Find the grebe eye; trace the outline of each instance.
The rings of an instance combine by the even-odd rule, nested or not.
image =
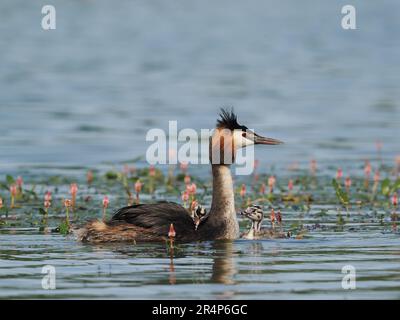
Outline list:
[[[246,132],[242,132],[242,137],[246,137]]]

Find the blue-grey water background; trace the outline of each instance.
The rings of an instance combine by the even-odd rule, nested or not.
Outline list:
[[[143,155],[146,150],[145,134],[149,128],[168,128],[168,120],[178,120],[178,128],[213,128],[220,106],[234,106],[242,122],[260,132],[286,141],[283,147],[255,151],[264,171],[275,165],[282,168],[295,161],[306,165],[312,157],[323,164],[340,164],[358,171],[362,160],[376,156],[375,141],[382,141],[382,159],[392,163],[399,152],[400,96],[400,3],[395,1],[350,1],[357,9],[357,30],[344,30],[341,26],[341,8],[347,1],[182,1],[141,0],[135,1],[51,1],[57,11],[57,29],[49,32],[41,29],[41,9],[48,1],[2,0],[0,4],[0,172],[2,179],[6,173],[32,175],[51,169],[66,175],[77,173],[66,168],[117,163]],[[0,297],[26,297],[41,296],[58,297],[185,298],[400,298],[398,236],[382,234],[375,230],[357,234],[326,234],[307,241],[250,243],[241,241],[215,248],[215,244],[187,245],[176,269],[177,286],[169,286],[169,260],[161,256],[162,246],[149,252],[146,247],[92,248],[52,235],[43,236],[26,229],[1,234]],[[349,261],[358,261],[358,268],[366,275],[358,290],[350,292],[340,289],[341,266]],[[48,293],[40,289],[40,267],[46,263],[60,265],[60,289]]]

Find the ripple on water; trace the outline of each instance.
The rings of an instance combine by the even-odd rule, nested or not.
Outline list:
[[[305,240],[250,241],[216,242],[177,245],[175,258],[171,261],[164,244],[112,245],[93,246],[80,244],[71,239],[56,235],[27,234],[20,231],[13,234],[3,232],[0,236],[0,287],[0,297],[87,298],[134,298],[141,299],[154,298],[233,299],[246,298],[259,299],[272,298],[277,299],[296,298],[399,298],[400,262],[400,250],[395,246],[399,239],[391,234],[376,233],[373,239],[363,234],[344,239],[334,233]],[[341,289],[342,266],[352,264],[357,270],[357,290],[350,292]],[[47,291],[41,289],[42,267],[49,264],[55,266],[57,274],[57,290]]]

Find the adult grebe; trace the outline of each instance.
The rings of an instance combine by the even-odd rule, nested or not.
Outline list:
[[[212,204],[206,219],[197,225],[185,208],[178,204],[170,202],[161,202],[150,204],[141,204],[125,207],[116,211],[109,222],[89,221],[84,228],[78,230],[77,234],[80,241],[91,242],[146,241],[163,241],[168,239],[168,233],[171,223],[176,231],[175,240],[185,242],[201,240],[234,239],[239,238],[239,227],[236,217],[232,176],[230,170],[230,165],[234,162],[236,151],[240,148],[255,144],[270,145],[282,144],[281,141],[260,136],[238,123],[237,118],[233,111],[229,111],[222,109],[214,132],[210,139],[209,148],[213,179]]]

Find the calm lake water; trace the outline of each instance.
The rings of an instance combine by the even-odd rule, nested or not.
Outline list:
[[[64,176],[67,180],[84,179],[87,168],[95,168],[102,172],[145,154],[147,129],[156,128],[168,129],[168,120],[178,120],[178,128],[213,128],[220,106],[234,106],[242,123],[262,133],[286,141],[284,146],[256,150],[260,171],[288,177],[287,167],[295,161],[307,170],[310,158],[317,158],[321,175],[332,177],[340,164],[348,174],[362,175],[364,159],[371,159],[374,168],[383,163],[393,166],[395,156],[400,153],[399,131],[400,123],[400,3],[395,1],[351,1],[357,10],[357,30],[342,30],[340,10],[344,2],[288,1],[144,1],[51,1],[57,11],[57,30],[44,32],[41,28],[41,7],[49,3],[41,1],[3,0],[0,5],[0,180],[4,182],[6,174],[22,175],[27,183],[55,175]],[[337,202],[326,203],[328,228],[312,230],[304,240],[212,242],[179,245],[171,261],[164,245],[149,244],[101,246],[83,245],[61,235],[40,233],[37,227],[24,225],[0,226],[0,298],[130,298],[257,299],[400,298],[400,244],[398,232],[378,223],[371,209],[362,213],[371,219],[360,220],[357,210],[351,211],[345,229],[335,230]],[[57,290],[46,291],[41,288],[41,269],[46,264],[55,265],[57,272]],[[286,208],[284,214],[286,226],[299,219],[311,227],[318,219],[316,214],[322,209],[317,207],[303,218],[293,208]],[[357,269],[357,290],[343,290],[341,286],[343,265],[352,264]],[[375,142],[382,141],[382,149],[378,159]],[[0,189],[0,197],[9,198],[8,191]],[[67,182],[59,197],[68,194]],[[200,167],[198,173],[208,175],[207,169]],[[43,182],[39,189],[44,192],[46,187]]]

